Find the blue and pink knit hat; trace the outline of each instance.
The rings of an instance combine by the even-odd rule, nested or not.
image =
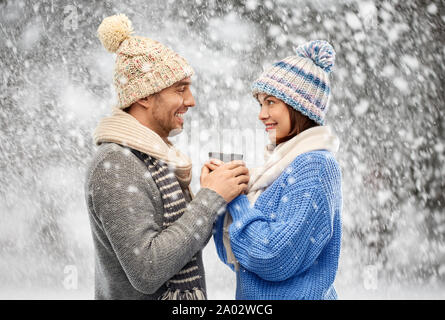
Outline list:
[[[321,125],[324,125],[326,112],[327,112],[330,95],[330,88],[328,76],[334,66],[335,56],[335,52],[333,48],[327,41],[319,40],[314,40],[298,47],[296,51],[297,55],[288,57],[276,63],[271,67],[262,73],[260,77],[252,84],[252,91],[255,98],[261,93],[269,94],[281,100],[295,109]]]

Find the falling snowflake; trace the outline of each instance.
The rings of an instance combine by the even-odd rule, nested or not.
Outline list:
[[[357,116],[361,116],[365,114],[366,114],[367,110],[368,110],[369,106],[370,105],[368,101],[364,99],[362,99],[354,108],[354,114]]]
[[[150,63],[145,62],[142,66],[141,69],[142,72],[147,73],[151,71],[152,69],[152,67]]]
[[[432,15],[437,14],[438,10],[437,6],[433,3],[431,4],[429,4],[427,8],[428,13]]]
[[[129,185],[127,189],[128,192],[130,193],[134,193],[138,192],[138,188],[137,187],[133,185]]]
[[[178,194],[176,193],[172,193],[170,196],[170,197],[173,201],[178,199]]]
[[[126,77],[122,76],[119,78],[119,83],[122,85],[126,85],[128,83],[128,79]]]
[[[318,205],[314,202],[313,201],[312,205],[316,212],[318,209]]]
[[[225,213],[226,209],[226,207],[224,206],[222,207],[217,211],[217,215],[221,215]]]

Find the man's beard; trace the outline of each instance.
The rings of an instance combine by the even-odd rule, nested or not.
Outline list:
[[[155,112],[153,115],[154,120],[156,120],[163,131],[166,133],[168,137],[172,137],[177,135],[181,133],[183,130],[183,126],[182,124],[180,128],[174,127],[172,129],[171,122],[172,119],[164,119],[161,117]],[[175,123],[176,121],[175,116],[173,120]]]

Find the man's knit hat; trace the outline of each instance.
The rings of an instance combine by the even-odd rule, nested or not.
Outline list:
[[[114,84],[117,92],[118,100],[117,108],[124,109],[140,99],[161,91],[175,83],[194,74],[192,67],[188,64],[186,60],[169,48],[154,40],[138,36],[132,36],[133,31],[131,22],[123,13],[105,18],[97,29],[99,39],[105,48],[110,52],[116,53],[117,55],[114,73]]]
[[[328,42],[321,40],[314,40],[298,47],[296,51],[297,55],[288,57],[276,63],[271,67],[262,73],[260,77],[252,84],[253,97],[257,98],[259,93],[265,93],[276,97],[321,125],[324,124],[330,96],[329,74],[334,66],[335,56],[335,52],[332,46]]]

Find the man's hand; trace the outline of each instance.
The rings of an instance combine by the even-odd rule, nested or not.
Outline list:
[[[203,165],[208,167],[210,171],[213,171],[219,167],[225,164],[224,163],[224,162],[218,159],[216,159],[212,158],[204,163],[205,164]]]
[[[207,162],[202,168],[200,181],[201,183],[201,188],[207,188],[216,192],[228,202],[232,200],[240,194],[246,191],[250,176],[248,170],[245,166],[244,162],[240,160],[237,160],[226,163],[215,164],[211,162]]]

